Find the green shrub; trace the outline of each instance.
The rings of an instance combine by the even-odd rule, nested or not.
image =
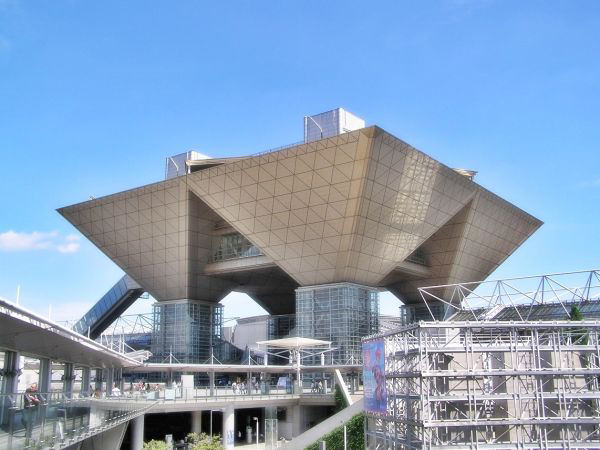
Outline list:
[[[149,441],[144,443],[143,446],[143,450],[167,450],[167,446],[165,442],[163,441],[155,440],[151,440]]]
[[[335,412],[338,412],[344,409],[348,406],[348,404],[344,396],[341,388],[339,384],[336,384],[335,387],[334,391],[335,407]]]
[[[204,433],[198,434],[194,433],[190,433],[186,436],[186,440],[190,445],[188,450],[221,450],[224,448],[221,444],[219,435],[214,435],[211,437]]]
[[[351,418],[346,424],[347,432],[347,450],[364,450],[364,422],[365,418],[364,413],[359,413]],[[318,450],[319,441],[325,441],[327,450],[344,450],[344,445],[343,426],[340,426],[324,436],[316,442],[306,448],[306,450]]]

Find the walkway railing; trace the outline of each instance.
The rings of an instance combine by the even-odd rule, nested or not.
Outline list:
[[[70,396],[62,392],[37,393],[28,395],[33,400],[27,401],[24,393],[0,395],[0,449],[40,449],[49,448],[60,449],[74,444],[94,435],[126,422],[150,409],[157,402],[122,402],[110,408],[96,408],[93,398],[76,395]]]
[[[185,387],[152,389],[143,391],[132,389],[116,395],[101,395],[106,400],[128,402],[151,402],[168,403],[189,402],[204,403],[214,401],[229,400],[233,401],[256,400],[297,397],[297,396],[321,398],[333,394],[333,389],[329,386],[320,388],[308,386],[294,390],[293,386],[281,386],[263,384],[248,391],[245,386],[234,388],[230,386],[215,386],[212,390],[208,387],[186,388]]]
[[[173,404],[222,402],[224,400],[233,402],[299,398],[325,399],[333,394],[332,387],[304,387],[303,389],[263,384],[259,389],[254,388],[249,393],[245,388],[215,387],[211,391],[210,387],[190,388],[170,388],[146,391],[128,391],[114,395],[107,395],[96,392],[67,394],[63,392],[36,393],[29,396],[35,400],[27,402],[25,393],[5,394],[0,396],[0,449],[27,449],[64,448],[130,420],[158,404]]]

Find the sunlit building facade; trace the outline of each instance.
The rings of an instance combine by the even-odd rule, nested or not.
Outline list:
[[[407,304],[421,304],[417,286],[484,279],[541,225],[540,221],[473,181],[473,172],[451,169],[377,126],[364,127],[364,121],[342,109],[304,118],[305,138],[301,143],[247,157],[211,158],[192,152],[167,159],[166,180],[58,209],[60,213],[139,285],[139,290],[155,297],[156,335],[151,349],[160,359],[184,345],[188,350],[174,352],[185,362],[205,361],[220,336],[220,301],[231,291],[245,292],[272,315],[297,315],[293,331],[305,337],[326,338],[338,344],[340,359],[360,358],[360,338],[378,330],[378,290],[389,290]],[[118,299],[103,309],[117,311]]]

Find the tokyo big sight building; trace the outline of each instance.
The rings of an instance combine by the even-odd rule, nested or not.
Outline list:
[[[61,214],[127,274],[74,327],[82,333],[96,336],[145,291],[155,298],[152,358],[161,362],[170,354],[180,362],[197,363],[206,362],[220,342],[223,319],[220,301],[232,291],[245,292],[273,316],[294,314],[291,326],[281,334],[292,334],[331,341],[336,349],[332,354],[334,364],[360,360],[361,338],[379,331],[379,290],[389,290],[407,305],[415,305],[416,315],[422,302],[417,287],[483,280],[542,225],[539,220],[473,181],[474,172],[448,167],[375,125],[366,127],[363,120],[341,108],[304,118],[304,142],[247,157],[209,158],[193,151],[167,158],[166,180],[58,209]],[[444,307],[434,310],[443,319]]]

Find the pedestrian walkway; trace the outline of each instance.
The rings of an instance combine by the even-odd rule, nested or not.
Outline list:
[[[38,407],[28,409],[23,406],[21,394],[4,395],[0,396],[2,427],[0,427],[0,449],[37,449],[46,448],[61,449],[75,444],[95,435],[106,431],[124,423],[146,412],[154,406],[156,402],[113,402],[109,407],[99,407],[101,400],[89,398],[69,398],[62,393],[35,393],[42,401]]]

